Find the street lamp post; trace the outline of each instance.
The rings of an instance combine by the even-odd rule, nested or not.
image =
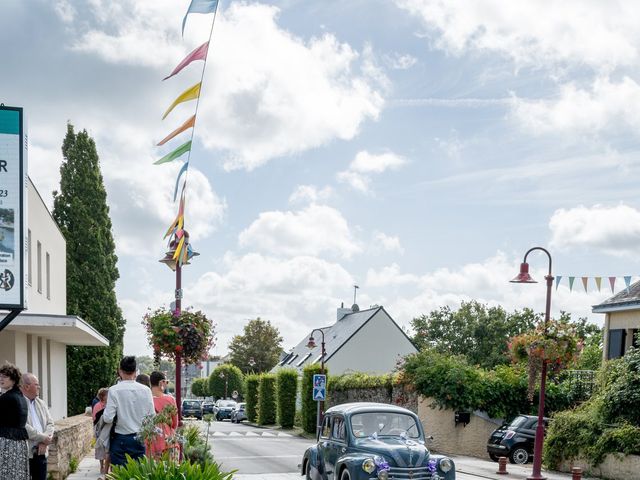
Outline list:
[[[165,264],[175,272],[175,308],[173,312],[173,318],[179,318],[181,314],[181,301],[183,296],[183,292],[181,286],[181,279],[182,263],[176,259],[176,252],[179,242],[178,238],[174,237],[169,244],[169,249],[163,258],[158,261]],[[175,379],[176,401],[178,413],[178,419],[179,425],[182,425],[181,396],[182,379],[181,376],[182,358],[181,351],[175,351],[176,372]],[[183,229],[184,243],[184,248],[187,248],[187,260],[184,264],[189,264],[189,259],[194,256],[199,255],[197,252],[193,251],[189,245],[189,235],[187,231]]]
[[[313,335],[315,331],[320,332],[322,340],[321,341],[321,374],[325,374],[324,362],[325,356],[325,339],[324,330],[316,328],[312,330],[307,346],[308,348],[312,349],[316,347],[316,344]],[[319,432],[321,428],[322,424],[322,420],[324,409],[324,401],[318,401],[317,410],[317,432]]]
[[[545,393],[547,370],[547,361],[543,359],[542,363],[540,387],[539,394],[538,419],[535,437],[533,467],[531,476],[527,477],[527,480],[547,480],[541,473],[543,443],[544,441],[544,415]],[[510,282],[515,283],[537,283],[529,274],[529,265],[527,262],[527,256],[533,251],[538,250],[543,252],[547,255],[549,262],[549,266],[548,273],[545,277],[547,290],[546,293],[546,302],[544,323],[544,332],[546,336],[550,318],[551,294],[554,277],[552,275],[552,259],[550,253],[545,249],[541,247],[533,247],[527,251],[521,264],[520,269],[520,273]]]
[[[228,379],[224,372],[222,372],[219,374],[219,378],[224,379],[225,383],[224,398],[227,399],[228,389]]]

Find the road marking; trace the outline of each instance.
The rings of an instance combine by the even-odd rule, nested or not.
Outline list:
[[[256,437],[261,436],[258,433],[250,431],[247,431],[245,435],[245,436],[250,437],[248,436]]]
[[[245,436],[239,432],[238,432],[233,431],[228,433],[228,436]]]
[[[261,436],[266,437],[275,437],[276,435],[272,433],[268,432],[263,432]]]
[[[294,455],[276,455],[264,456],[260,455],[252,456],[215,456],[216,460],[225,460],[248,459],[259,459],[282,458],[300,458],[299,453]]]

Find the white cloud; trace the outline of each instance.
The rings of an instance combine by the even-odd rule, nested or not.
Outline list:
[[[586,64],[597,70],[633,65],[638,62],[638,45],[640,37],[637,27],[640,17],[640,8],[635,2],[585,2],[581,0],[569,0],[561,2],[534,1],[522,2],[505,2],[501,0],[487,0],[472,2],[457,0],[444,2],[440,0],[395,0],[395,4],[421,19],[428,29],[438,33],[434,45],[458,56],[471,50],[496,52],[510,58],[518,65],[544,66],[570,64],[579,66]]]
[[[261,213],[253,223],[239,235],[239,244],[243,247],[254,248],[267,253],[291,256],[302,255],[315,255],[327,253],[344,258],[348,258],[360,252],[362,248],[352,234],[346,220],[338,210],[327,206],[313,204],[297,212],[270,211]]]
[[[597,205],[590,208],[582,206],[569,209],[562,209],[556,210],[550,220],[549,225],[552,234],[551,245],[558,248],[587,248],[618,256],[637,255],[640,251],[640,210],[623,204],[612,207]]]
[[[308,203],[324,202],[333,196],[334,192],[331,186],[326,186],[321,189],[313,185],[298,185],[289,198],[289,203],[301,203],[310,202]]]
[[[406,70],[414,66],[417,62],[417,58],[409,54],[395,53],[391,55],[385,55],[384,58],[385,63],[391,68],[398,70]]]
[[[620,82],[613,82],[608,78],[600,78],[595,81],[590,89],[579,88],[574,84],[563,85],[558,97],[551,100],[527,100],[514,98],[512,103],[514,116],[521,122],[524,129],[534,133],[564,133],[568,131],[587,133],[606,131],[617,133],[624,128],[637,135],[640,124],[640,112],[635,107],[640,101],[640,84],[628,77],[624,77]]]
[[[388,170],[395,170],[401,167],[407,163],[406,159],[392,152],[387,152],[380,154],[373,154],[366,151],[361,151],[356,154],[355,158],[350,164],[348,170],[340,172],[336,175],[337,180],[344,183],[348,183],[354,189],[364,193],[368,193],[371,180],[368,174],[380,174]]]
[[[404,253],[404,249],[401,245],[399,237],[395,236],[389,236],[382,232],[374,232],[373,243],[373,249],[378,250],[390,252],[396,252],[402,254]]]

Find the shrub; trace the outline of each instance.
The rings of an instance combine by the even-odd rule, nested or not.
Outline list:
[[[121,480],[140,479],[157,480],[174,479],[179,478],[183,480],[231,480],[235,471],[229,472],[223,472],[220,468],[218,464],[214,462],[205,464],[193,464],[187,460],[180,463],[176,463],[165,460],[155,460],[152,458],[144,457],[136,461],[129,457],[125,466],[113,466],[112,472],[107,475],[107,480]]]
[[[256,374],[251,374],[246,377],[246,394],[245,398],[246,404],[246,411],[247,417],[249,422],[257,422],[258,391],[260,379],[260,375]]]
[[[316,364],[312,364],[305,367],[303,371],[301,386],[301,406],[302,427],[305,432],[310,433],[315,433],[317,426],[317,402],[313,400],[313,375],[321,373],[321,366]]]
[[[208,379],[204,378],[199,378],[194,380],[191,386],[191,393],[197,397],[205,397],[209,396],[208,389]]]
[[[261,374],[258,392],[258,423],[261,425],[268,425],[275,424],[276,416],[276,376],[273,374]]]
[[[396,383],[398,379],[398,375],[386,374],[388,375],[372,375],[358,372],[351,374],[345,374],[337,376],[333,376],[328,379],[328,385],[327,390],[332,391],[342,391],[350,389],[379,388],[384,387],[390,390],[395,382]]]
[[[298,374],[297,370],[293,369],[280,369],[277,373],[277,419],[279,424],[284,428],[292,428],[295,420]]]
[[[213,370],[208,380],[208,394],[217,398],[225,398],[230,396],[235,389],[241,396],[244,389],[244,376],[239,368],[230,364],[222,364]]]

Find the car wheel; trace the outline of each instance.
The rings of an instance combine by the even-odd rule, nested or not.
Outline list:
[[[351,480],[350,474],[348,470],[348,469],[345,468],[342,472],[340,478],[340,480]]]
[[[509,455],[509,459],[511,463],[516,464],[525,464],[528,462],[530,454],[523,445],[517,445],[510,451]]]
[[[489,457],[495,462],[498,462],[500,457],[499,455],[493,453],[489,453]]]
[[[310,461],[306,461],[304,470],[305,478],[307,480],[311,480],[310,467],[311,469],[311,463]]]

